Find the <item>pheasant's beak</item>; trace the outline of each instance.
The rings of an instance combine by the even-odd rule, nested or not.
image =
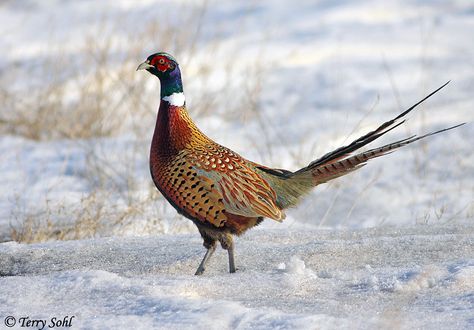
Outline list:
[[[154,68],[154,66],[150,65],[148,61],[146,61],[142,63],[137,67],[136,71],[146,69]]]

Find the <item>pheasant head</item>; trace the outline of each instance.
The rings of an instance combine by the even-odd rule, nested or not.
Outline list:
[[[137,70],[145,70],[156,76],[160,79],[161,87],[161,98],[166,101],[175,106],[183,106],[185,102],[183,91],[183,86],[179,66],[176,60],[170,55],[164,52],[159,52],[149,56],[146,61],[142,63],[138,66]]]

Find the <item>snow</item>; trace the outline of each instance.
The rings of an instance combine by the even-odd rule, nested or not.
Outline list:
[[[357,230],[287,230],[256,229],[238,240],[236,253],[238,272],[228,275],[226,252],[219,249],[204,276],[192,276],[204,252],[199,238],[193,234],[114,238],[34,244],[3,243],[0,247],[0,301],[0,315],[27,316],[42,319],[75,315],[74,328],[194,328],[203,329],[242,328],[296,328],[300,329],[325,328],[469,328],[474,326],[474,230],[472,226],[421,226],[399,228],[389,227]]]
[[[474,4],[470,1],[300,1],[292,5],[285,1],[98,1],[28,1],[8,1],[0,4],[1,38],[0,81],[1,117],[13,107],[2,99],[10,90],[23,96],[25,105],[52,80],[64,89],[63,106],[84,102],[76,86],[89,80],[101,59],[95,51],[106,44],[109,56],[102,87],[111,90],[107,99],[113,111],[102,123],[105,127],[116,115],[125,128],[108,137],[30,140],[14,133],[0,135],[0,325],[8,315],[48,321],[72,316],[73,329],[155,328],[260,329],[474,328],[474,164],[473,91],[474,45],[468,32],[474,29]],[[201,239],[192,223],[178,216],[152,185],[146,158],[159,102],[157,79],[145,72],[135,72],[136,66],[157,50],[176,55],[182,71],[187,108],[203,132],[247,158],[274,167],[295,170],[390,119],[450,79],[449,84],[410,115],[407,123],[371,146],[467,122],[464,126],[374,160],[357,172],[317,188],[299,207],[288,211],[284,223],[268,221],[236,240],[237,273],[228,275],[226,253],[219,248],[203,276],[192,276],[204,253]],[[32,221],[32,233],[41,238],[40,224],[59,233],[43,237],[46,242],[30,244],[12,242],[14,230]],[[149,113],[140,112],[124,98],[132,87],[140,89],[139,100],[149,108]],[[63,229],[78,224],[65,238],[72,241],[56,241]],[[98,224],[90,221],[96,214],[103,215]],[[132,82],[128,87],[119,80],[123,76]],[[201,22],[197,29],[189,17]]]

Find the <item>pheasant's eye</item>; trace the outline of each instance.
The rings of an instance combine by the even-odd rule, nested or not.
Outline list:
[[[165,57],[161,56],[155,56],[155,57],[151,59],[151,65],[153,65],[158,71],[163,72],[163,73],[174,69],[172,62]]]

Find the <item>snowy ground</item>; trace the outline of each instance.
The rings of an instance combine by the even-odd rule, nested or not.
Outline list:
[[[73,328],[381,328],[474,328],[474,125],[474,45],[470,31],[474,31],[474,4],[470,1],[341,1],[205,1],[180,1],[52,1],[27,0],[0,2],[0,94],[2,115],[16,106],[2,100],[6,91],[21,95],[18,105],[34,100],[30,110],[36,114],[44,100],[33,97],[54,80],[64,87],[64,106],[87,101],[79,99],[75,88],[92,75],[97,60],[88,51],[105,43],[110,49],[104,88],[125,128],[110,136],[79,139],[52,138],[33,140],[14,134],[0,134],[0,243],[0,329],[7,315],[45,319],[74,315]],[[153,191],[147,164],[147,152],[158,102],[156,78],[134,70],[150,53],[163,49],[179,55],[190,114],[208,135],[253,161],[293,171],[397,114],[446,81],[452,82],[411,116],[405,127],[382,139],[379,144],[468,121],[468,125],[376,160],[358,172],[320,187],[297,208],[289,211],[284,224],[269,222],[237,240],[238,274],[226,274],[226,256],[221,250],[203,278],[192,275],[204,251],[195,228]],[[121,98],[130,91],[117,81],[118,68],[124,68],[131,85],[140,87],[142,102],[152,115],[139,111]],[[11,242],[15,229],[30,223],[47,231],[34,239],[48,242],[30,245]],[[83,239],[63,242],[53,241],[62,228],[76,227],[69,237]],[[254,102],[244,103],[246,88],[257,92]],[[197,113],[196,109],[209,97],[213,108]],[[60,74],[55,75],[41,66],[49,61]],[[153,35],[153,21],[168,27]],[[87,219],[100,216],[101,226],[95,227]],[[187,20],[194,15],[200,23],[197,27]]]
[[[220,249],[205,275],[199,277],[192,275],[203,253],[198,237],[189,234],[119,239],[111,238],[28,245],[5,243],[0,246],[0,303],[0,315],[27,316],[36,319],[48,319],[74,315],[73,328],[188,329],[306,329],[347,328],[358,329],[395,328],[399,329],[432,328],[474,328],[474,231],[472,226],[437,227],[421,226],[400,229],[392,227],[351,231],[307,230],[256,230],[237,241],[238,273],[228,275],[226,254]]]

